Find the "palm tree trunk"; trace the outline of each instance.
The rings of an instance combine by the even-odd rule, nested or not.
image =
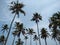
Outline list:
[[[25,38],[25,45],[27,45],[27,40]]]
[[[12,43],[12,45],[14,45],[15,37],[15,35]]]
[[[59,40],[59,45],[60,45],[60,41]]]
[[[39,41],[39,45],[41,45],[41,40],[40,39],[39,32],[38,21],[37,24],[37,29]]]
[[[30,34],[30,45],[32,45],[32,38],[31,40],[32,36]]]
[[[35,40],[36,44],[37,45],[37,40],[36,41]]]
[[[47,42],[45,37],[45,45],[47,45]]]
[[[5,43],[4,45],[6,45],[7,41],[8,41],[9,35],[11,31],[12,25],[16,16],[16,14],[15,14],[11,22],[10,26],[9,31],[6,38]]]
[[[56,45],[57,45],[56,39],[55,38]]]
[[[4,40],[3,45],[4,45],[5,41]]]

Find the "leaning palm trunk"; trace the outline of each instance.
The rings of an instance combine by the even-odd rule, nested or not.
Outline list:
[[[30,45],[32,45],[32,38],[31,40],[32,36],[30,34]]]
[[[47,42],[45,37],[45,45],[47,45]]]
[[[13,45],[14,45],[15,37],[14,38],[12,44]]]
[[[41,40],[40,39],[39,32],[38,21],[37,24],[37,29],[39,41],[39,45],[41,45]]]
[[[8,40],[9,36],[12,26],[13,23],[16,16],[16,14],[15,14],[11,22],[10,26],[9,31],[6,38],[5,43],[4,45],[6,45],[6,44]]]

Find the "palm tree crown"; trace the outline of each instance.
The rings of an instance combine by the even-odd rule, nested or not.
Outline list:
[[[25,33],[25,32],[24,28],[23,23],[16,22],[15,26],[15,30],[17,33],[18,38],[22,32],[23,36]]]
[[[43,38],[43,39],[48,37],[48,33],[49,34],[44,27],[43,29],[42,27],[41,32],[41,38]]]
[[[32,15],[34,15],[32,19],[31,20],[31,21],[35,21],[36,23],[40,21],[38,20],[42,20],[42,16],[41,18],[40,14],[36,13],[34,14]]]
[[[57,13],[53,14],[53,15],[50,19],[50,21],[49,28],[53,28],[54,30],[57,29],[58,26],[60,29],[60,12]]]
[[[9,28],[7,24],[5,24],[2,26],[2,30],[1,31],[5,32],[6,30],[7,32]]]
[[[14,13],[18,15],[19,18],[19,12],[23,13],[25,16],[25,12],[21,9],[24,7],[24,4],[18,2],[19,1],[17,0],[17,2],[12,1],[14,2],[11,2],[12,5],[10,7],[10,11],[11,9],[13,14]]]
[[[16,41],[16,45],[23,45],[23,43],[25,42],[21,41],[21,39],[18,39],[18,41]]]
[[[5,40],[5,36],[3,34],[0,38],[0,42],[4,42]]]
[[[37,40],[39,39],[37,35],[34,35],[34,38],[32,39]]]
[[[33,29],[31,28],[29,28],[28,31],[27,35],[28,34],[33,35],[33,33],[35,33]]]

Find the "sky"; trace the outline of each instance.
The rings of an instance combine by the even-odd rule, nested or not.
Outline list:
[[[23,9],[26,13],[26,16],[24,16],[24,15],[20,13],[20,18],[17,18],[16,16],[15,21],[18,21],[24,23],[24,26],[28,28],[33,28],[35,32],[36,31],[37,33],[36,28],[37,30],[36,26],[36,23],[31,21],[30,21],[33,15],[33,13],[38,12],[42,17],[42,21],[39,22],[39,27],[40,31],[44,26],[45,29],[46,27],[48,31],[50,31],[48,27],[49,23],[49,17],[50,17],[55,13],[58,11],[60,11],[60,0],[19,0],[19,2],[23,3],[25,5]],[[0,26],[3,24],[7,24],[5,23],[10,24],[11,21],[14,15],[13,13],[12,15],[10,9],[9,11],[10,2],[13,1],[17,1],[15,0],[0,0]],[[48,38],[47,40],[48,44],[49,45],[55,45],[55,44],[54,40],[50,41],[52,40]],[[12,41],[10,39],[14,39],[12,38],[11,37],[10,35],[9,39],[9,41],[8,41],[7,45],[11,43],[12,42],[9,42],[10,41]],[[42,45],[44,45],[44,42],[43,44],[44,40],[42,40]],[[34,44],[35,44],[35,43],[34,42]]]

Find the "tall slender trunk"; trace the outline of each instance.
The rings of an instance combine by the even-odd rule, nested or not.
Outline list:
[[[55,38],[56,45],[57,45],[57,42]]]
[[[0,42],[0,45],[4,45],[4,42]]]
[[[18,39],[21,39],[21,35],[20,37],[21,34],[21,32],[19,36]]]
[[[45,37],[45,45],[47,45],[47,42]]]
[[[39,45],[41,45],[41,40],[40,39],[39,32],[38,21],[37,24],[37,29],[39,41]]]
[[[6,45],[9,37],[9,35],[11,31],[12,25],[16,16],[16,14],[15,14],[11,22],[10,26],[9,31],[6,38],[5,43],[4,45]]]
[[[32,45],[32,36],[30,34],[30,45]]]
[[[4,40],[3,45],[4,45],[5,41]]]
[[[25,45],[27,45],[27,39],[25,39]]]
[[[12,43],[12,45],[14,45],[15,37],[15,35]]]
[[[59,45],[60,45],[60,41],[59,40]]]
[[[36,44],[37,45],[37,39],[35,42]]]

